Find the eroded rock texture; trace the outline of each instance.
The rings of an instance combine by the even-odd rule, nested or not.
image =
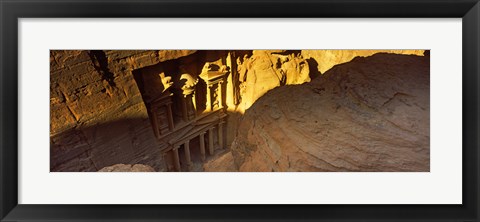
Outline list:
[[[233,129],[239,115],[267,91],[281,85],[302,83],[309,80],[308,64],[301,56],[299,51],[273,50],[269,51],[262,50],[256,51],[249,50],[239,51],[216,50],[210,51],[179,50],[52,50],[50,55],[51,83],[50,105],[51,109],[51,171],[96,171],[104,167],[116,164],[133,164],[140,163],[149,165],[158,171],[165,171],[167,167],[164,154],[159,151],[167,145],[155,138],[152,127],[152,122],[145,99],[162,91],[163,80],[169,79],[176,87],[183,82],[182,76],[186,73],[197,81],[206,63],[220,67],[228,67],[229,73],[225,99],[226,108],[231,114],[228,125]],[[205,82],[200,82],[196,87],[196,100],[197,108],[202,109],[205,103]],[[226,130],[228,145],[233,139],[234,130]],[[177,108],[174,112],[175,119],[180,113]]]
[[[122,163],[127,164],[143,163],[152,166],[158,171],[164,168],[158,148],[159,145],[154,137],[146,109],[133,75],[132,70],[185,56],[196,52],[187,50],[152,51],[116,50],[107,51],[97,50],[52,50],[50,54],[51,85],[50,94],[51,131],[50,164],[51,171],[97,171],[106,166]]]
[[[359,153],[357,159],[370,158],[372,163],[386,166],[384,170],[424,170],[425,166],[415,166],[420,160],[402,162],[405,166],[399,168],[397,158],[391,168],[380,160],[391,161],[388,157],[400,153],[398,158],[407,158],[409,154],[425,157],[425,148],[384,151],[380,150],[390,134],[403,138],[404,142],[393,140],[390,149],[397,143],[406,147],[408,141],[413,146],[423,141],[417,134],[399,130],[403,128],[424,133],[424,121],[428,121],[428,117],[410,126],[412,116],[404,115],[419,105],[428,111],[428,101],[421,100],[416,91],[407,91],[419,83],[407,83],[412,76],[399,77],[409,70],[417,70],[421,57],[394,57],[384,60],[396,65],[396,69],[389,70],[380,64],[383,60],[369,64],[368,60],[356,59],[350,64],[336,67],[322,76],[325,71],[338,64],[348,62],[356,56],[370,56],[379,50],[192,50],[52,50],[50,54],[51,84],[50,100],[51,116],[51,148],[50,171],[97,171],[108,166],[142,164],[150,166],[156,171],[168,171],[172,164],[172,154],[164,152],[174,141],[160,139],[154,132],[151,101],[156,95],[164,93],[167,85],[172,92],[172,109],[175,126],[183,127],[181,105],[177,100],[189,90],[194,91],[192,104],[197,114],[203,115],[206,109],[207,85],[200,75],[207,65],[225,70],[225,86],[220,94],[227,115],[224,130],[226,151],[217,143],[212,155],[203,160],[199,156],[199,138],[192,138],[190,142],[191,157],[195,171],[239,171],[352,170],[374,170],[376,166],[348,166],[350,151]],[[379,141],[372,143],[375,149],[367,151],[373,155],[366,155],[362,147],[368,142],[357,143],[353,136],[348,138],[341,132],[331,133],[338,126],[348,128],[346,120],[354,121],[355,129],[369,134],[359,136]],[[375,130],[382,129],[362,125],[362,121],[371,122],[373,118],[391,133],[376,137],[372,136]],[[369,96],[365,103],[382,114],[382,118],[375,117],[375,113],[354,104],[354,98],[362,99],[364,95]],[[392,88],[367,88],[375,81],[382,83],[384,79],[374,80],[381,76],[379,72],[390,78],[383,86]],[[247,109],[248,113],[241,126],[233,153],[226,152],[237,134],[239,123]],[[318,134],[303,134],[303,130],[312,130],[308,124],[318,121]],[[423,50],[386,50],[390,52],[408,54],[423,54]],[[258,130],[263,125],[270,127],[279,126],[281,130],[277,132]],[[181,170],[185,170],[186,153],[180,151]],[[351,88],[342,89],[333,87],[341,84]],[[345,118],[343,125],[332,121]],[[362,71],[353,68],[358,65],[363,66]],[[311,84],[294,87],[313,80]],[[404,100],[412,106],[402,106]],[[317,150],[320,145],[330,148]],[[396,124],[400,128],[396,131],[392,124]],[[324,161],[324,165],[314,162],[318,160]],[[323,138],[336,137],[338,141]],[[384,71],[374,71],[376,66]],[[299,139],[289,140],[299,134]],[[356,132],[344,131],[355,136]],[[379,108],[377,103],[386,103]],[[269,113],[262,113],[266,110],[273,110]],[[211,140],[217,140],[217,133]],[[334,153],[331,149],[341,149]],[[310,89],[300,89],[305,86]],[[334,146],[339,141],[340,146]],[[264,106],[271,108],[258,108]]]
[[[146,165],[140,164],[136,164],[132,165],[128,164],[116,164],[116,165],[105,167],[98,171],[99,172],[155,172],[155,170],[151,167]]]
[[[429,131],[429,57],[386,54],[377,54],[366,58],[359,57],[348,63],[336,66],[311,82],[296,86],[283,86],[270,91],[258,100],[245,114],[239,126],[237,136],[232,145],[232,154],[239,171],[429,171]]]
[[[279,86],[286,85],[300,84],[310,81],[308,62],[301,56],[301,51],[287,50],[253,50],[253,51],[251,56],[247,55],[237,60],[239,73],[240,92],[241,104],[240,109],[242,113],[247,109],[259,98],[272,89]]]
[[[231,152],[227,152],[219,155],[214,159],[211,160],[207,162],[203,165],[203,170],[206,172],[234,172],[238,171],[238,169],[234,162],[233,156]]]
[[[424,50],[302,50],[302,56],[309,61],[317,65],[316,69],[314,71],[318,70],[319,73],[324,73],[335,65],[345,63],[350,61],[356,57],[365,57],[373,55],[377,53],[389,53],[393,54],[416,55],[420,55],[420,56],[424,54]]]

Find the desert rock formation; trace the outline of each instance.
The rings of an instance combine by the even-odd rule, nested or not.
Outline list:
[[[129,164],[142,163],[153,166],[158,172],[164,168],[158,149],[159,145],[154,136],[145,106],[139,90],[132,74],[132,70],[185,56],[196,52],[191,50],[146,51],[122,50],[51,50],[50,55],[50,138],[51,148],[50,167],[52,171],[97,171],[104,167],[121,163]]]
[[[416,55],[423,55],[425,50],[302,50],[302,56],[307,59],[312,59],[318,64],[317,68],[320,73],[324,73],[335,65],[345,63],[350,61],[356,57],[365,57],[373,55],[377,53],[389,53],[393,54]]]
[[[271,90],[258,100],[245,114],[241,122],[231,149],[238,171],[429,171],[429,110],[429,57],[386,54],[376,54],[370,57],[363,58],[359,57],[348,63],[336,66],[311,82],[302,85],[281,87]]]
[[[215,129],[224,132],[225,144],[230,145],[236,136],[238,123],[243,119],[242,130],[237,135],[243,135],[249,117],[242,115],[253,106],[273,89],[278,90],[312,81],[317,82],[332,74],[320,75],[335,65],[347,62],[357,56],[368,56],[380,51],[372,50],[357,50],[346,52],[336,52],[341,50],[166,50],[51,50],[50,55],[51,86],[50,95],[50,138],[51,144],[50,171],[98,171],[106,167],[118,164],[142,164],[150,166],[156,171],[166,171],[170,169],[171,155],[163,152],[169,141],[159,140],[153,124],[153,117],[149,103],[150,95],[165,93],[165,89],[172,90],[172,98],[187,97],[194,100],[192,104],[186,104],[202,113],[206,110],[206,99],[207,85],[201,75],[204,71],[206,64],[225,73],[225,87],[215,92],[221,97],[227,117],[224,129]],[[195,156],[199,153],[199,138],[194,138],[190,147],[196,171],[221,171],[222,161],[226,171],[238,170],[231,162],[242,163],[249,152],[238,149],[233,155],[220,148],[220,144],[215,144],[214,153],[205,160]],[[394,53],[423,55],[423,50],[399,50]],[[181,117],[181,107],[173,107],[175,121]],[[184,161],[186,157],[181,151],[178,157]],[[221,132],[215,134],[211,139],[216,141]],[[246,161],[241,169],[250,169]],[[403,93],[395,97],[404,98]],[[283,95],[289,98],[295,98],[290,95]],[[187,93],[195,92],[195,96]]]
[[[140,164],[136,164],[132,165],[128,164],[116,164],[112,166],[105,167],[98,171],[99,172],[155,172],[155,170],[151,167],[146,165]]]

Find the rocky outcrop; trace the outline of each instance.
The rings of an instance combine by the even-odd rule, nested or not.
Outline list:
[[[151,167],[146,165],[140,164],[136,164],[132,165],[128,164],[116,164],[116,165],[105,167],[98,171],[99,172],[155,172],[155,170]]]
[[[51,141],[51,171],[96,171],[106,166],[122,163],[134,164],[139,163],[151,165],[158,171],[165,170],[164,160],[159,150],[162,146],[155,138],[143,96],[160,89],[155,83],[160,75],[167,77],[178,83],[177,73],[189,73],[196,78],[206,62],[219,66],[229,66],[232,72],[242,71],[241,78],[232,79],[230,75],[226,104],[230,111],[243,113],[251,104],[269,90],[278,86],[288,84],[299,84],[310,80],[308,74],[308,64],[301,58],[300,51],[287,51],[283,50],[269,51],[262,50],[254,51],[237,51],[239,58],[236,62],[233,58],[234,52],[214,50],[197,52],[192,50],[52,50],[50,55],[51,87],[50,105],[51,111],[50,131]],[[232,130],[228,130],[228,142],[233,141]],[[233,114],[229,126],[233,126],[236,119]],[[238,96],[235,103],[233,96]]]
[[[373,55],[377,53],[387,53],[396,54],[413,55],[417,55],[422,56],[425,50],[302,50],[302,56],[318,66],[316,68],[320,73],[324,73],[331,68],[336,65],[348,62],[357,57],[365,57]]]
[[[195,80],[197,107],[205,106],[206,94],[206,85],[198,76],[206,63],[228,69],[224,101],[228,116],[226,134],[226,143],[230,145],[236,134],[236,130],[243,113],[272,89],[282,86],[302,84],[316,78],[328,68],[341,63],[347,62],[356,56],[365,56],[373,54],[375,50],[348,51],[327,50],[159,50],[51,50],[50,55],[50,118],[50,136],[51,146],[50,171],[94,171],[120,163],[129,164],[145,164],[151,166],[157,171],[166,171],[165,160],[159,150],[166,145],[160,143],[153,133],[152,122],[148,108],[145,103],[149,96],[163,90],[162,85],[181,82],[183,74],[187,74]],[[227,155],[206,165],[208,169],[218,169],[220,161],[231,158]],[[422,54],[423,50],[393,51],[397,53]]]
[[[387,54],[377,54],[367,58],[358,57],[347,63],[336,66],[311,82],[301,85],[279,87],[270,91],[258,100],[244,115],[231,148],[234,159],[239,171],[429,171],[430,166],[429,105],[429,57]]]
[[[310,81],[308,62],[302,57],[300,51],[276,50],[253,50],[253,55],[250,57],[245,57],[243,61],[239,61],[239,70],[240,92],[242,104],[240,108],[242,112],[249,108],[257,99],[273,88],[283,85],[301,84]]]
[[[150,165],[159,171],[163,170],[163,165],[158,148],[158,144],[153,134],[146,109],[132,71],[139,68],[149,66],[188,55],[196,52],[192,50],[170,50],[166,51],[142,50],[51,50],[50,55],[50,130],[51,152],[50,165],[51,171],[96,171],[106,166],[122,163],[142,163]]]
[[[234,172],[238,171],[238,167],[235,165],[233,156],[231,152],[227,152],[219,155],[217,157],[210,160],[203,165],[203,171],[208,172]]]

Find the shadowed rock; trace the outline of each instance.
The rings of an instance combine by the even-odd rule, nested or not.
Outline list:
[[[127,164],[116,164],[116,165],[105,167],[98,171],[99,172],[155,172],[155,170],[151,167],[146,165],[138,164],[131,165]]]
[[[386,54],[377,54],[367,58],[356,58],[351,62],[336,66],[311,82],[296,86],[283,86],[270,91],[256,102],[245,114],[239,127],[237,136],[232,145],[232,153],[240,171],[423,171],[429,171],[430,167],[430,126],[429,57]]]

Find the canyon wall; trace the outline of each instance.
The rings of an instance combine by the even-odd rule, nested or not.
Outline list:
[[[379,52],[375,50],[345,51],[339,50],[233,50],[103,50],[51,50],[50,55],[51,82],[50,89],[50,112],[51,118],[50,133],[51,149],[50,166],[51,171],[97,171],[105,167],[117,164],[144,164],[152,167],[156,171],[166,171],[166,163],[160,149],[165,145],[155,137],[148,108],[145,104],[146,95],[158,92],[167,78],[177,85],[181,80],[181,76],[186,73],[198,82],[196,99],[200,108],[205,99],[204,83],[198,78],[206,63],[220,67],[225,67],[228,71],[224,100],[228,114],[226,142],[230,145],[237,134],[237,127],[245,112],[260,98],[267,94],[271,90],[280,86],[302,84],[318,77],[328,69],[338,64],[346,62],[357,56],[366,56]],[[423,54],[423,50],[407,50],[403,51],[389,50],[396,53],[411,54]],[[218,164],[210,162],[205,169],[221,169]],[[233,157],[228,155],[220,160],[232,162]]]
[[[430,61],[429,56],[420,56],[385,54],[376,54],[367,58],[357,57],[351,62],[336,66],[311,82],[298,86],[285,86],[271,90],[258,100],[245,114],[239,126],[237,135],[231,148],[236,167],[240,171],[282,171],[430,171],[429,99]]]
[[[365,57],[373,55],[377,53],[387,53],[396,54],[413,55],[417,55],[422,56],[425,50],[302,50],[302,56],[306,59],[312,59],[318,64],[316,68],[322,74],[333,67],[333,66],[351,61],[354,57]]]
[[[104,167],[120,163],[127,164],[143,163],[152,166],[158,171],[164,171],[161,156],[158,150],[159,145],[154,136],[144,103],[132,73],[133,70],[185,56],[196,52],[188,50],[150,51],[118,50],[51,50],[50,55],[50,155],[50,171],[97,171]]]

